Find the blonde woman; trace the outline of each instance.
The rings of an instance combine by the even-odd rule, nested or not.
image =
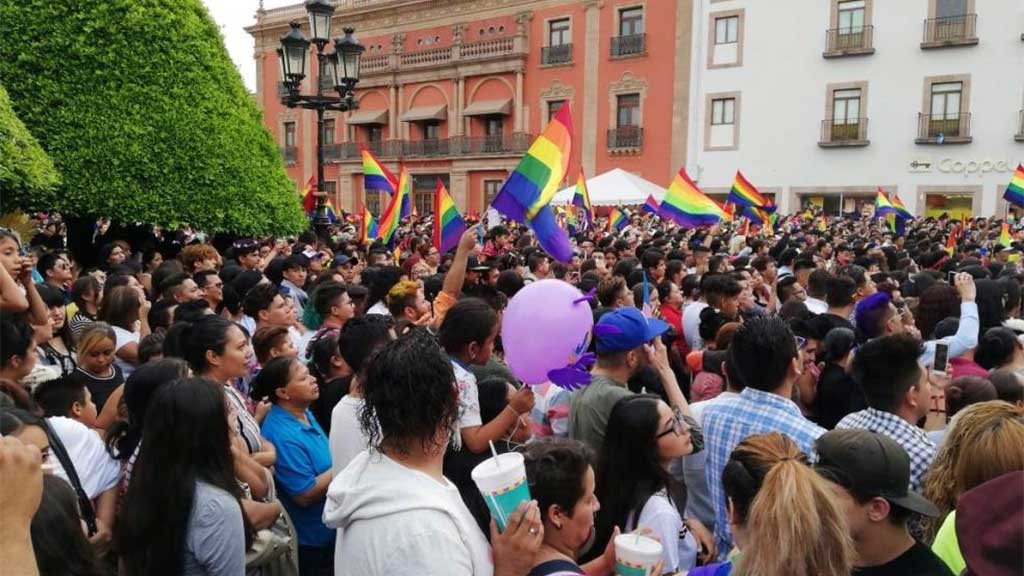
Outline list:
[[[772,433],[749,436],[734,449],[721,477],[727,500],[730,527],[739,553],[729,562],[699,567],[689,572],[689,576],[847,576],[851,573],[855,554],[845,515],[827,482],[809,467],[805,456],[794,442],[782,433]]]
[[[951,423],[945,440],[924,483],[924,495],[938,506],[941,515],[926,525],[927,542],[934,540],[932,549],[950,568],[954,574],[960,574],[966,566],[960,551],[955,529],[956,502],[962,494],[986,482],[1009,472],[1024,470],[1024,408],[1002,401],[990,401],[971,405],[960,412]]]

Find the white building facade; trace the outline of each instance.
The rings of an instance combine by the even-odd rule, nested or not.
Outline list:
[[[1024,163],[1024,0],[694,0],[687,171],[705,192],[721,200],[727,194],[737,169],[788,214],[812,203],[834,214],[857,212],[872,202],[878,188],[897,193],[915,215],[1002,215],[1008,209],[1001,197],[1018,163]]]

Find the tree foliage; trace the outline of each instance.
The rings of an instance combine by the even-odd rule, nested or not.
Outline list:
[[[307,226],[294,186],[287,176],[275,142],[263,126],[261,114],[225,50],[221,33],[199,0],[0,0],[0,79],[9,90],[15,110],[53,159],[63,178],[52,208],[74,215],[108,215],[118,220],[172,226],[187,223],[210,232],[227,231],[250,234],[295,232]]]
[[[0,84],[0,200],[3,204],[2,210],[8,211],[9,204],[32,208],[44,207],[52,201],[59,177],[52,161],[14,112],[6,90]]]

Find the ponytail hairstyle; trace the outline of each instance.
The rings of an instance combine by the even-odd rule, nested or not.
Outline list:
[[[722,481],[726,496],[731,503],[735,522],[746,527],[750,539],[735,570],[746,576],[845,576],[851,573],[855,553],[843,510],[835,499],[826,481],[808,467],[806,457],[792,440],[779,432],[749,436],[734,449],[723,471]]]
[[[196,375],[202,375],[207,372],[210,367],[209,362],[206,356],[207,351],[213,351],[218,357],[224,354],[228,339],[228,333],[235,324],[219,316],[207,314],[201,317],[194,322],[178,322],[173,325],[166,335],[163,352],[165,357],[177,357],[185,360]]]

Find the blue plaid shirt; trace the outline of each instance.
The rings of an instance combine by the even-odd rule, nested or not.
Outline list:
[[[796,404],[790,400],[772,393],[747,388],[738,396],[708,406],[703,413],[704,436],[707,457],[706,474],[710,495],[715,507],[715,533],[720,559],[724,560],[732,546],[732,536],[729,529],[726,500],[721,480],[723,470],[732,452],[738,444],[749,436],[772,432],[780,432],[788,436],[808,455],[812,454],[814,442],[825,430],[806,419]]]
[[[920,492],[923,482],[923,477],[930,467],[937,453],[936,447],[924,431],[897,415],[872,408],[868,408],[846,416],[836,425],[836,429],[849,428],[862,429],[886,435],[900,445],[908,454],[911,465],[910,490]]]

